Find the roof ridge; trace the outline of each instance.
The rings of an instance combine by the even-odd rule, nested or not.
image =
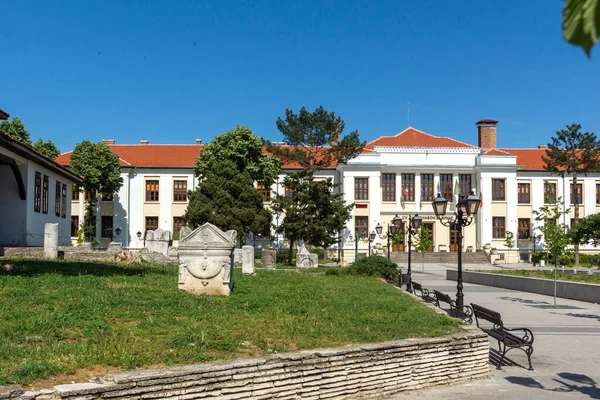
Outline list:
[[[203,144],[191,143],[185,143],[181,144],[173,143],[146,143],[148,144],[135,143],[129,144],[123,143],[119,144],[108,144],[109,147],[113,146],[117,147],[128,146],[145,146],[143,147],[152,146],[203,146]]]

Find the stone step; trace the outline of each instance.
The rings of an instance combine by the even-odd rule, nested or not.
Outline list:
[[[412,259],[414,262],[437,263],[453,263],[457,262],[458,254],[453,252],[424,253],[424,254],[413,252],[412,255]],[[462,262],[466,264],[490,264],[490,262],[483,252],[462,252]],[[400,263],[404,264],[408,262],[408,252],[392,252],[391,256],[391,260],[396,263]]]

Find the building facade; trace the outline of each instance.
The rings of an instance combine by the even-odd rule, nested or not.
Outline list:
[[[506,232],[513,232],[516,248],[529,249],[533,246],[532,236],[539,234],[533,212],[545,204],[546,200],[560,197],[566,200],[566,208],[571,208],[571,217],[565,216],[563,223],[570,226],[574,211],[570,205],[578,195],[581,217],[600,211],[600,174],[592,173],[578,178],[578,188],[571,188],[571,176],[560,177],[544,171],[542,157],[546,153],[543,146],[534,149],[496,148],[497,120],[481,120],[476,123],[477,146],[445,137],[435,136],[410,127],[394,136],[385,136],[368,143],[362,153],[350,161],[319,172],[316,179],[330,179],[339,184],[346,202],[356,204],[339,242],[347,259],[353,259],[357,232],[359,252],[365,254],[369,246],[367,236],[381,223],[384,232],[397,214],[406,225],[411,217],[418,214],[432,234],[433,244],[429,251],[458,251],[457,227],[446,227],[436,220],[431,203],[439,192],[449,200],[448,213],[453,212],[457,197],[474,193],[481,198],[481,207],[472,224],[465,228],[463,248],[480,248],[487,244],[500,250],[505,249]],[[182,217],[187,206],[187,190],[193,189],[198,183],[192,170],[202,146],[199,140],[193,145],[151,145],[146,140],[137,145],[119,145],[110,140],[106,143],[120,156],[124,185],[114,197],[99,201],[97,232],[104,242],[110,240],[109,233],[120,227],[123,232],[119,240],[127,247],[142,247],[145,230],[160,228],[177,233],[183,222]],[[258,186],[267,207],[276,194],[284,194],[283,179],[295,166],[285,164],[283,173],[270,189]],[[73,193],[73,228],[77,227],[83,219],[84,194]],[[371,246],[385,245],[388,239],[377,236]],[[58,162],[67,165],[70,153],[60,155]],[[286,244],[281,235],[270,245],[279,246]],[[399,251],[407,251],[407,239],[404,235]],[[275,214],[273,224],[277,226],[281,217]]]

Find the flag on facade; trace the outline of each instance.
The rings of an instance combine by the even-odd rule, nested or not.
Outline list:
[[[454,190],[454,194],[458,196],[459,194],[460,196],[460,187],[458,181],[456,181],[455,184]]]
[[[409,194],[409,193],[403,186],[402,189],[402,193],[404,198],[408,198]]]
[[[479,197],[480,204],[480,208],[482,208],[483,201],[482,198],[482,192],[480,192]]]

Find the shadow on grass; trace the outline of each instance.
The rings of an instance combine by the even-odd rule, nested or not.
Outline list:
[[[54,261],[34,259],[3,259],[14,264],[16,267],[15,271],[5,275],[20,276],[38,276],[44,274],[58,274],[66,276],[78,276],[82,275],[105,276],[135,276],[144,275],[149,273],[163,275],[167,275],[171,274],[175,267],[166,265],[144,264],[138,264],[122,265],[114,263],[95,261]]]
[[[557,382],[560,386],[553,388],[546,387],[535,379],[528,377],[523,377],[513,376],[504,378],[511,383],[530,388],[544,390],[559,393],[578,393],[592,399],[600,399],[600,389],[592,378],[586,375],[566,372],[557,373],[558,378],[553,378],[553,381]]]

